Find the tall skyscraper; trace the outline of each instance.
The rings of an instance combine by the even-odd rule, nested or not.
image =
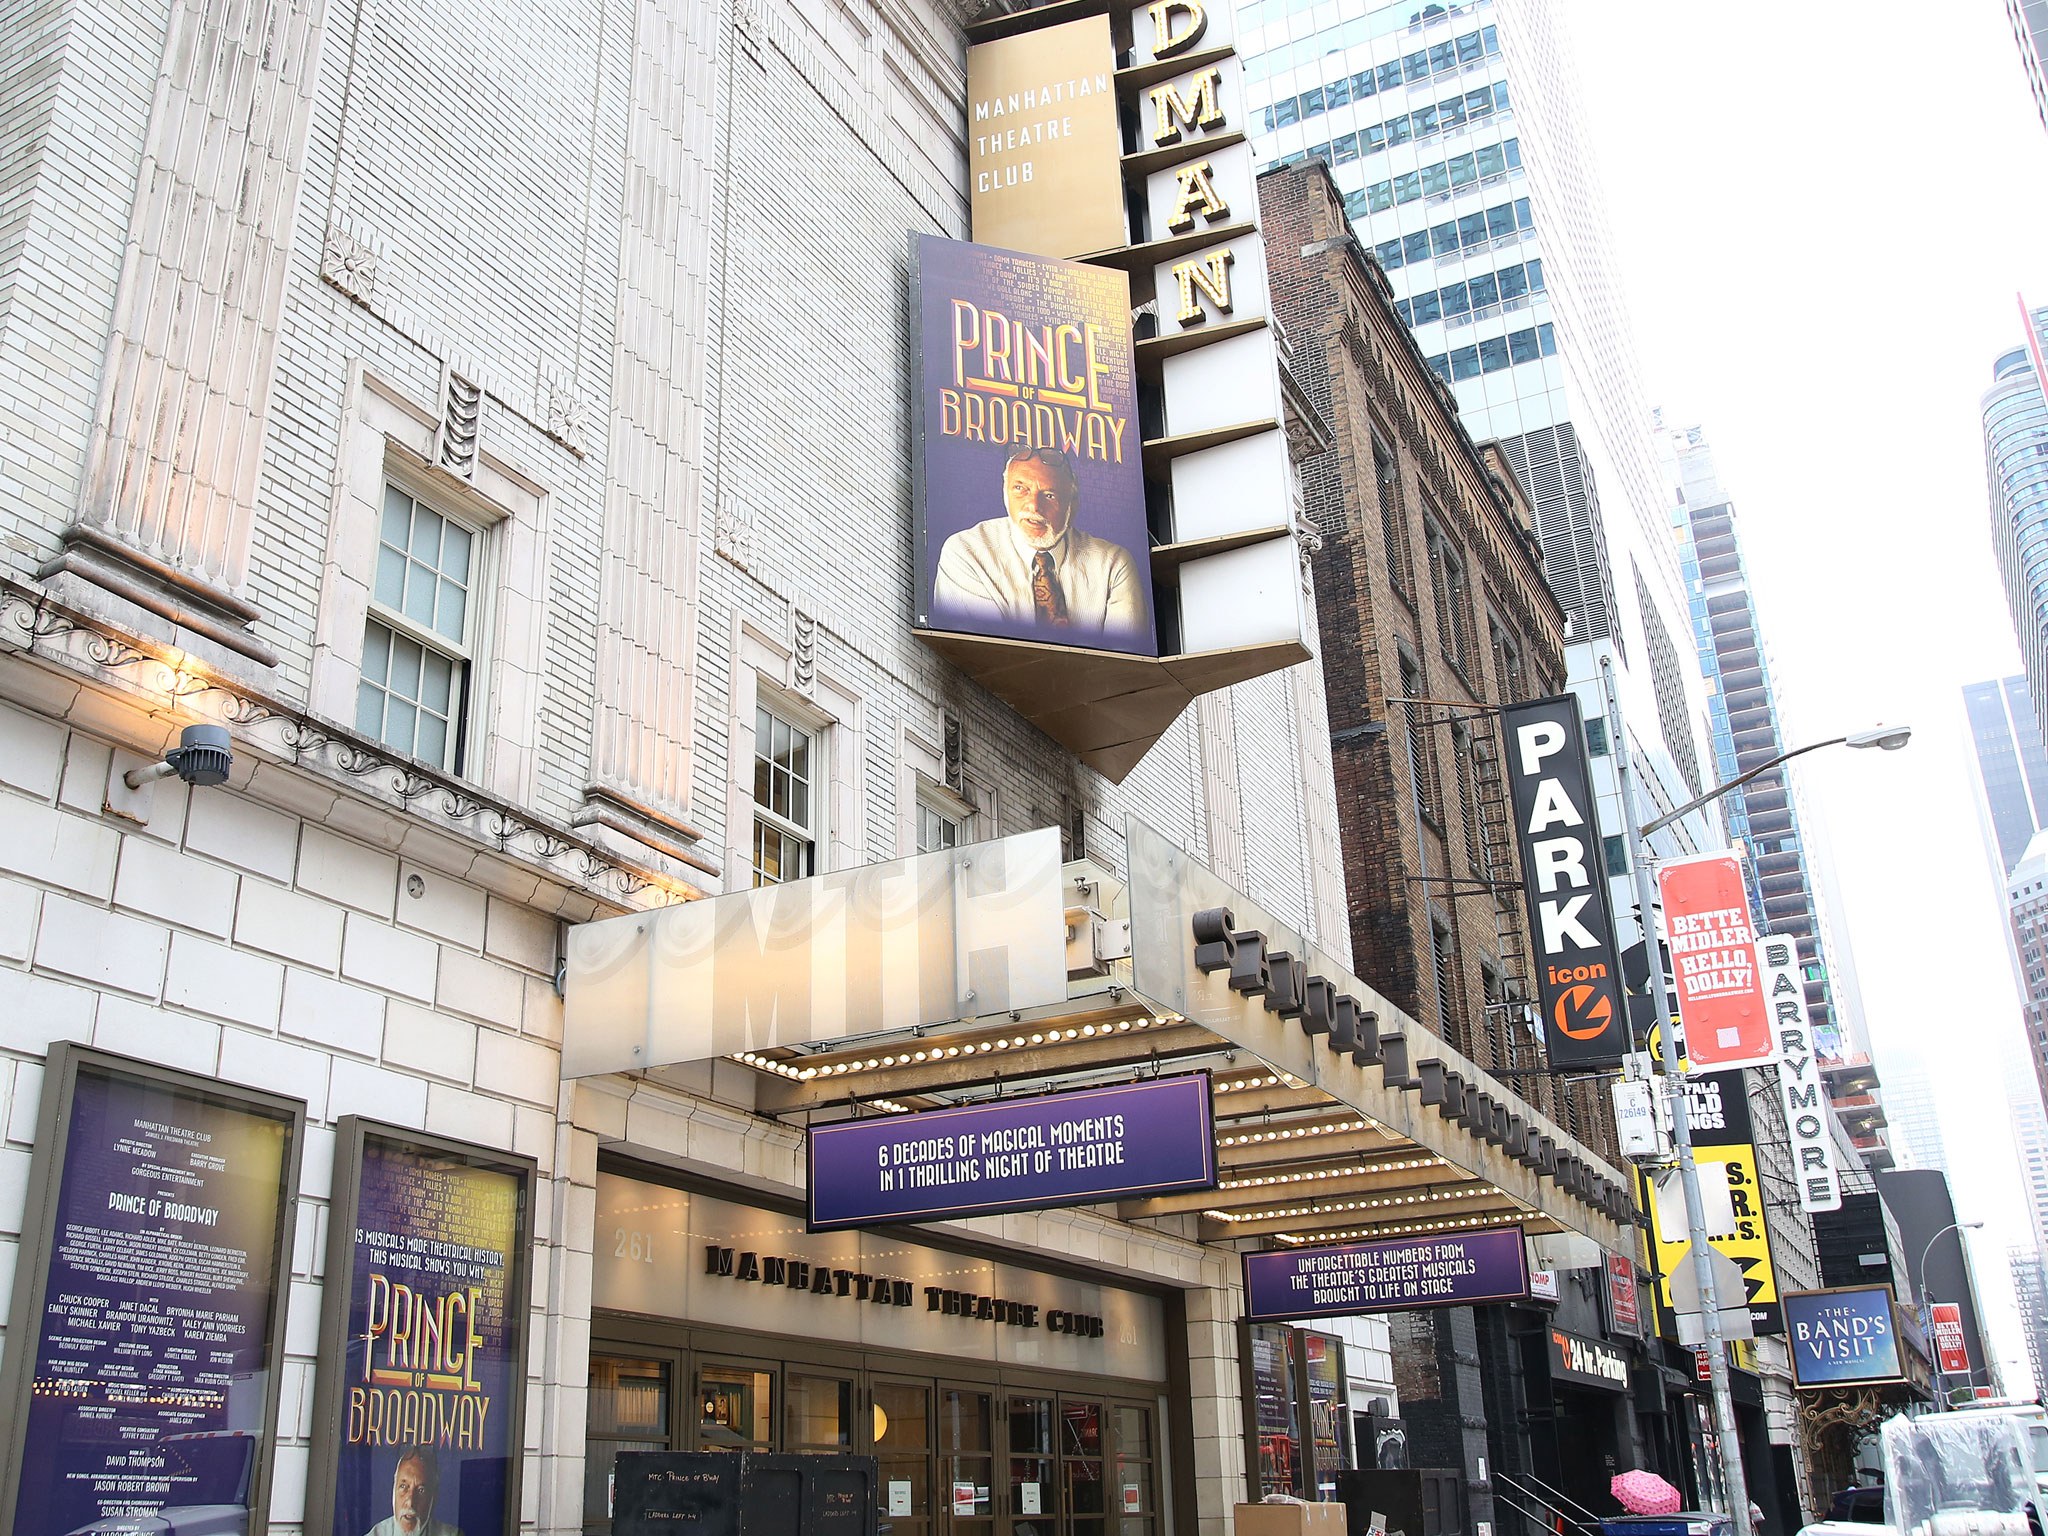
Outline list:
[[[2044,125],[2048,127],[2048,75],[2044,75],[2043,57],[2048,51],[2048,0],[2006,0],[2006,8],[2032,95]],[[2048,1388],[2048,1379],[2037,1370],[2036,1380]]]
[[[1666,429],[1659,421],[1657,448],[1666,479],[1700,669],[1711,684],[1707,702],[1716,777],[1724,782],[1756,769],[1787,750],[1765,639],[1747,574],[1734,505],[1719,481],[1715,460],[1700,428]],[[1745,870],[1760,931],[1796,937],[1817,1044],[1823,1055],[1839,1061],[1845,1054],[1829,978],[1831,971],[1792,786],[1786,770],[1780,767],[1731,792],[1723,801],[1728,832],[1746,850]]]
[[[2012,952],[2021,992],[2027,1049],[2043,1105],[2048,1103],[2048,834],[2039,834],[2007,880],[2008,915],[2010,920]]]
[[[1349,8],[1260,0],[1237,11],[1255,151],[1262,165],[1317,158],[1330,165],[1357,238],[1376,255],[1421,351],[1453,395],[1473,437],[1497,440],[1533,506],[1548,582],[1568,613],[1568,681],[1587,714],[1593,773],[1622,944],[1638,939],[1624,827],[1695,798],[1713,782],[1704,729],[1705,691],[1688,639],[1686,608],[1628,324],[1609,265],[1609,241],[1582,123],[1564,19],[1556,0],[1480,0],[1459,4],[1375,3]],[[1654,810],[1621,807],[1607,708],[1610,678]],[[1711,808],[1657,834],[1656,851],[1667,855],[1720,844],[1719,818]]]
[[[2026,679],[2016,676],[1967,685],[1962,691],[1979,772],[1973,785],[1987,857],[2001,869],[2000,891],[2007,918],[2008,951],[2021,1001],[2026,1052],[2042,1104],[2048,1104],[2048,834],[2048,760]],[[2048,1202],[2036,1210],[2043,1217],[2042,1240],[2048,1245]],[[2043,1151],[2044,1179],[2048,1179],[2048,1150]],[[2048,1127],[2042,1131],[2044,1149],[2048,1149]]]
[[[2000,876],[2009,875],[2024,855],[2034,835],[2048,824],[2048,755],[2024,675],[1966,685],[1962,694],[1979,769],[1977,798],[1988,850],[1995,847]]]
[[[1885,1103],[1891,1149],[1898,1164],[1903,1168],[1949,1172],[1948,1157],[1931,1081],[1922,1063],[1910,1063],[1905,1071],[1895,1070],[1887,1080]]]
[[[2039,1249],[2028,1245],[2013,1245],[2008,1251],[2014,1290],[2019,1312],[2028,1360],[2037,1394],[2048,1388],[2048,1268]]]
[[[2036,720],[2048,720],[2048,400],[2044,400],[2041,377],[2044,334],[2048,334],[2048,309],[2028,310],[2021,304],[2027,332],[2022,345],[2001,355],[1994,364],[1994,383],[1981,400],[1992,543],[2020,651]]]
[[[2036,1096],[2017,1090],[2008,1093],[2014,1135],[2030,1217],[2031,1241],[2012,1245],[2009,1251],[2012,1279],[2036,1393],[2048,1392],[2048,1117]]]

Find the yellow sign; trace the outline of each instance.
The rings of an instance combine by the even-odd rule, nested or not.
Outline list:
[[[1746,1140],[1734,1144],[1694,1146],[1703,1186],[1717,1187],[1725,1180],[1736,1229],[1731,1235],[1709,1239],[1713,1248],[1737,1264],[1744,1274],[1752,1325],[1758,1334],[1783,1332],[1783,1318],[1768,1239],[1755,1147]],[[1675,1335],[1672,1301],[1672,1276],[1689,1255],[1689,1244],[1682,1199],[1675,1185],[1667,1194],[1658,1194],[1645,1182],[1642,1201],[1650,1213],[1652,1259],[1657,1275],[1657,1307],[1660,1331]],[[1733,1299],[1723,1298],[1725,1308]]]
[[[973,241],[1020,252],[1072,259],[1127,244],[1121,159],[1123,144],[1113,80],[1115,62],[1109,18],[1097,15],[972,46],[968,53],[968,157]]]

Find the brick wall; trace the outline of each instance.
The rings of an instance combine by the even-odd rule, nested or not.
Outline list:
[[[1354,954],[1361,973],[1485,1068],[1506,1071],[1541,1069],[1542,1057],[1520,1013],[1488,1003],[1489,994],[1533,995],[1533,979],[1517,959],[1528,947],[1512,847],[1487,848],[1481,819],[1486,790],[1478,759],[1498,746],[1497,705],[1559,691],[1564,677],[1563,614],[1543,580],[1529,507],[1498,451],[1471,443],[1446,392],[1421,360],[1374,260],[1354,242],[1327,169],[1312,161],[1268,172],[1259,180],[1275,300],[1302,384],[1336,431],[1332,448],[1301,466],[1306,504],[1325,542],[1314,564],[1337,789],[1346,811],[1342,840]],[[1610,1144],[1604,1095],[1534,1078],[1516,1081],[1518,1092],[1597,1149]],[[1435,930],[1447,934],[1447,1013],[1436,982]],[[1500,638],[1522,658],[1520,673],[1509,670]],[[1393,465],[1388,477],[1376,468],[1376,451]]]

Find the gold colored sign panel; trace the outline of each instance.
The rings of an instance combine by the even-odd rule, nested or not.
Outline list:
[[[1006,249],[1062,258],[1080,257],[1127,244],[1120,157],[1123,149],[1113,81],[1114,54],[1108,17],[1096,16],[972,46],[968,53],[968,149],[973,241]]]

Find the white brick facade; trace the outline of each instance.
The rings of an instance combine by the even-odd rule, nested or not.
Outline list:
[[[218,0],[0,1],[0,309],[0,1096],[0,1304],[10,1294],[45,1053],[67,1039],[302,1099],[310,1118],[269,1529],[301,1529],[335,1121],[354,1112],[539,1160],[523,1526],[579,1531],[598,1148],[799,1193],[801,1137],[751,1113],[747,1074],[728,1064],[564,1086],[558,927],[643,903],[748,884],[754,703],[773,698],[824,731],[824,868],[909,852],[918,787],[935,779],[954,716],[975,837],[1057,823],[1077,807],[1089,856],[1117,865],[1126,813],[1161,827],[1337,955],[1349,951],[1320,675],[1312,667],[1237,687],[1180,721],[1122,786],[1109,786],[912,639],[904,260],[910,231],[964,235],[961,17],[941,0],[541,0],[512,24],[479,0],[304,0],[253,9]],[[381,758],[355,725],[386,478],[478,529],[469,752],[452,776]],[[1233,1270],[1218,1251],[1088,1211],[961,1223],[977,1239],[1186,1288],[1200,1531],[1214,1536],[1244,1486]],[[119,782],[203,718],[234,729],[236,771],[221,788]]]

